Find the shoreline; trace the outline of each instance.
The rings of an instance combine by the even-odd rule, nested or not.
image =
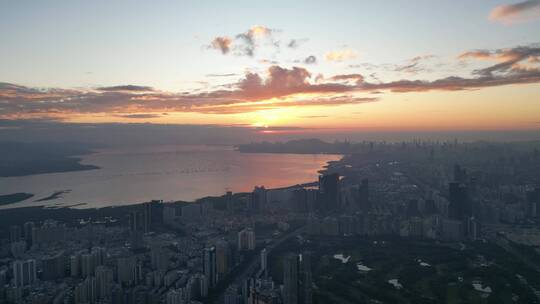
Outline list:
[[[72,191],[69,189],[65,190],[54,190],[48,195],[36,198],[36,194],[30,193],[32,196],[22,200],[8,204],[0,205],[0,207],[10,205],[28,202],[33,198],[32,203],[39,203],[43,202],[45,204],[26,206],[14,206],[6,208],[0,208],[0,214],[7,210],[24,209],[33,208],[31,209],[48,210],[62,209],[83,210],[97,210],[109,208],[125,207],[134,206],[142,204],[148,200],[137,202],[127,202],[99,207],[91,207],[88,203],[80,202],[74,202],[63,204],[60,203],[47,205],[46,202],[61,198],[65,194]],[[336,164],[342,161],[347,154],[340,153],[284,153],[264,152],[267,154],[274,154],[319,155],[338,155],[341,157],[337,160],[329,160],[316,170],[317,174],[323,174]],[[274,191],[290,189],[300,187],[315,187],[318,181],[314,181],[303,182],[272,188],[268,188],[267,191]],[[193,199],[187,200],[178,200],[174,199],[166,200],[166,203],[176,203],[180,202],[189,203],[196,203],[202,200],[222,197],[225,194],[220,195],[203,195]],[[258,152],[244,152],[233,150],[239,153],[246,154],[262,154]],[[233,194],[245,194],[250,193],[249,191],[240,191]],[[99,151],[93,150],[85,155],[99,153]],[[8,193],[6,196],[16,194],[14,193]],[[232,144],[226,146],[234,147]],[[159,196],[153,199],[160,199]],[[75,170],[79,172],[84,170]],[[252,187],[256,187],[255,183]]]

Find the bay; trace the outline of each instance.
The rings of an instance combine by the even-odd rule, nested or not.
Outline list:
[[[341,156],[337,155],[311,154],[288,154],[240,153],[231,146],[214,146],[168,145],[103,149],[91,154],[82,156],[81,163],[99,166],[97,170],[42,174],[19,177],[0,178],[0,195],[20,192],[31,193],[35,196],[19,203],[2,206],[0,208],[11,208],[42,205],[49,206],[75,206],[79,208],[94,208],[137,203],[154,199],[191,201],[206,196],[222,195],[227,191],[240,192],[251,191],[255,185],[271,188],[284,187],[301,183],[316,181],[320,170],[330,161],[340,160]],[[56,192],[63,192],[49,200],[36,201],[50,196]]]

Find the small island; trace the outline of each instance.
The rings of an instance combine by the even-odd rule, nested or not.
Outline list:
[[[61,197],[63,196],[61,195],[71,192],[71,190],[59,190],[61,191],[56,191],[50,195],[46,197],[44,197],[40,199],[35,200],[35,202],[42,202],[52,200],[54,200]]]

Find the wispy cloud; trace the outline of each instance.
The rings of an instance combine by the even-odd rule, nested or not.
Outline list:
[[[211,48],[221,51],[222,54],[227,54],[230,52],[232,41],[232,39],[228,37],[217,37],[211,42],[210,47]]]
[[[122,114],[115,115],[115,116],[123,118],[136,119],[146,119],[159,118],[163,116],[162,114],[140,113],[142,114],[130,114],[120,115]]]
[[[412,58],[406,63],[401,65],[397,65],[394,67],[394,71],[399,72],[403,72],[411,74],[416,74],[423,71],[427,71],[429,69],[422,64],[425,62],[435,57],[432,55],[423,55],[421,56],[417,56],[413,58]]]
[[[349,49],[344,49],[342,50],[338,50],[327,52],[325,55],[325,59],[328,61],[335,62],[339,62],[354,59],[358,57],[358,53],[356,51]]]
[[[287,43],[287,47],[293,49],[299,48],[298,47],[302,44],[308,41],[308,39],[304,39],[306,38],[302,39],[292,39]]]
[[[540,62],[540,46],[534,45],[532,46],[521,46],[513,48],[500,49],[496,50],[476,50],[463,53],[458,56],[458,59],[463,60],[477,59],[497,62],[495,63],[497,64],[481,69],[476,70],[472,73],[483,76],[493,76],[494,72],[498,74],[503,73],[521,74],[539,72],[540,70],[539,64]]]
[[[329,116],[324,115],[307,115],[305,116],[299,116],[298,118],[306,119],[310,119],[325,118]]]
[[[97,90],[102,91],[110,91],[112,92],[117,91],[115,92],[121,91],[142,92],[148,92],[153,91],[155,90],[151,87],[147,86],[129,85],[120,85],[116,86],[102,87],[97,88]]]
[[[540,0],[528,0],[524,1],[511,4],[501,5],[494,8],[489,15],[489,19],[496,22],[500,22],[504,24],[510,24],[538,19],[540,19]]]
[[[224,73],[222,74],[213,73],[205,75],[207,77],[228,77],[237,76],[237,74],[235,73]]]
[[[360,74],[343,74],[341,75],[336,75],[331,77],[330,79],[334,81],[353,81],[358,84],[361,84],[364,80],[364,76]]]
[[[259,43],[261,40],[265,40],[274,46],[279,46],[279,42],[273,38],[273,34],[278,31],[264,26],[256,25],[244,32],[234,35],[234,37],[224,36],[219,36],[213,39],[208,48],[219,50],[224,55],[229,54],[232,50],[235,55],[253,57],[257,48],[259,47]]]

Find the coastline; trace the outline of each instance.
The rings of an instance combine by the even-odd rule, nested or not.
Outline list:
[[[97,209],[120,206],[136,205],[154,199],[163,200],[169,202],[183,201],[188,202],[196,202],[204,198],[213,197],[219,197],[225,193],[211,188],[210,191],[199,191],[193,195],[167,195],[156,194],[140,196],[136,195],[126,195],[127,199],[115,200],[119,197],[110,197],[102,196],[100,201],[93,201],[91,197],[87,201],[83,195],[78,195],[79,189],[74,185],[58,183],[56,186],[53,182],[49,187],[41,189],[37,189],[18,187],[10,189],[14,191],[5,193],[7,196],[17,192],[27,192],[34,195],[31,199],[20,200],[7,206],[0,206],[0,213],[8,209],[15,209],[32,207],[45,209],[57,209],[61,208],[78,209]],[[325,172],[342,160],[345,155],[337,153],[269,153],[267,152],[263,154],[276,155],[280,161],[280,155],[288,154],[303,157],[310,154],[314,156],[321,155],[335,155],[326,157],[321,156],[320,161],[306,171],[311,173],[307,175],[286,179],[279,183],[272,181],[268,182],[264,179],[247,180],[243,181],[244,186],[240,187],[236,184],[230,185],[235,193],[247,193],[257,185],[266,186],[268,190],[282,190],[301,186],[310,187],[316,185],[316,176]],[[88,161],[86,158],[82,158],[82,164],[94,167],[102,167],[104,164],[97,161],[95,166],[93,161]],[[88,150],[88,152],[80,155],[92,155],[99,154],[101,150]],[[242,154],[262,154],[260,153],[243,153],[237,150],[231,150],[235,153]],[[130,189],[126,189],[125,192],[130,193]],[[283,173],[287,174],[287,168]],[[111,174],[105,171],[103,174]],[[226,145],[229,147],[235,147],[231,145]],[[171,174],[167,171],[165,175]]]
[[[72,224],[76,224],[79,219],[97,219],[107,217],[117,218],[121,223],[124,216],[130,211],[140,207],[144,202],[133,202],[135,203],[124,205],[117,205],[95,208],[75,208],[86,204],[82,203],[68,205],[50,206],[41,205],[37,206],[24,206],[5,209],[0,209],[0,230],[7,231],[7,227],[14,224],[20,223],[22,218],[24,221],[41,221],[48,219],[60,220]],[[190,201],[170,201],[165,203],[180,204],[199,203],[206,200],[215,200],[223,198],[224,194],[220,196],[206,196]],[[317,185],[317,181],[300,183],[284,187],[272,188],[266,189],[269,191],[276,191],[296,188],[299,187],[308,187]],[[329,161],[317,172],[322,174],[331,168],[332,163],[338,163],[342,160],[345,155],[341,155],[343,156],[339,161]],[[245,196],[251,192],[235,192],[234,196]],[[60,192],[64,193],[64,191],[55,191],[51,196]],[[35,201],[43,201],[43,199],[39,199]]]

